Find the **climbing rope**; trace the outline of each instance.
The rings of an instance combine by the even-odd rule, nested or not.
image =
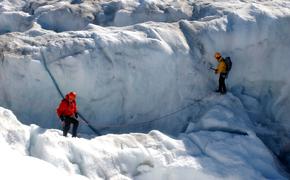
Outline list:
[[[203,99],[198,99],[194,100],[194,103],[191,103],[172,112],[164,115],[157,118],[152,119],[147,121],[139,122],[127,124],[111,125],[97,128],[99,129],[116,128],[123,127],[134,126],[138,125],[145,124],[153,122],[159,121],[166,118],[174,115],[184,110],[189,108],[190,107],[195,105],[201,101]]]
[[[60,89],[60,88],[57,82],[56,81],[56,80],[49,69],[47,65],[46,59],[42,50],[40,52],[43,60],[43,64],[45,68],[45,69],[48,73],[53,82],[53,83],[61,97],[64,98],[64,95]]]

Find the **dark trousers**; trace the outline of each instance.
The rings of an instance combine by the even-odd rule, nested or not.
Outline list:
[[[221,73],[219,79],[219,86],[218,90],[221,94],[225,94],[227,91],[226,85],[225,84],[225,80],[227,75],[225,73]]]
[[[72,135],[72,137],[76,137],[77,135],[77,130],[79,123],[80,122],[76,119],[75,118],[66,116],[64,120],[63,132],[63,136],[67,136],[68,131],[69,131],[71,123],[73,124]]]

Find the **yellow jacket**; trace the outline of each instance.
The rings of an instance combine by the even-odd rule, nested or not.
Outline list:
[[[218,60],[219,64],[217,66],[216,71],[217,75],[219,73],[226,73],[226,65],[223,59],[221,58]]]

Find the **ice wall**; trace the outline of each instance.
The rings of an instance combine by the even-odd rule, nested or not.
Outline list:
[[[47,62],[48,66],[64,93],[73,90],[77,91],[80,111],[90,119],[94,125],[105,127],[110,124],[120,124],[151,119],[175,110],[178,106],[185,105],[193,99],[199,99],[207,93],[209,80],[193,70],[192,60],[189,54],[189,48],[184,37],[177,25],[164,24],[156,29],[149,27],[154,24],[142,24],[120,30],[112,29],[105,29],[98,27],[92,27],[89,31],[54,34],[59,37],[51,39],[50,33],[41,36],[31,37],[27,40],[25,36],[15,38],[14,44],[15,48],[7,47],[3,62],[3,85],[2,90],[4,95],[2,101],[17,112],[27,122],[35,121],[47,127],[58,123],[54,112],[60,98],[51,80],[43,66],[43,60]],[[15,56],[16,52],[22,54],[24,50],[27,55],[23,56]],[[187,117],[182,117],[180,121],[185,121]],[[30,43],[37,44],[34,48]],[[170,127],[173,132],[176,127]],[[21,44],[18,50],[17,44]],[[184,82],[184,78],[189,80]],[[10,83],[13,79],[15,83]],[[180,127],[185,124],[181,123]],[[22,46],[26,46],[25,50]]]
[[[216,64],[213,55],[215,51],[220,51],[226,56],[231,56],[234,64],[228,83],[231,92],[240,98],[251,118],[260,123],[270,124],[280,124],[276,128],[288,128],[288,112],[289,102],[287,94],[289,85],[287,78],[289,62],[289,2],[285,1],[267,2],[257,2],[253,1],[229,3],[207,1],[194,3],[180,2],[171,6],[175,11],[186,12],[187,16],[178,18],[173,21],[164,19],[164,14],[158,8],[170,7],[163,1],[153,3],[149,1],[140,2],[132,1],[104,1],[96,6],[95,10],[104,13],[102,23],[93,18],[98,16],[87,9],[92,1],[79,1],[74,3],[54,1],[44,4],[30,1],[26,4],[21,3],[14,8],[7,8],[3,11],[16,11],[23,10],[30,14],[29,19],[34,19],[29,30],[10,30],[14,31],[25,31],[21,33],[10,33],[2,35],[0,41],[4,54],[1,63],[1,104],[15,111],[21,120],[27,123],[33,122],[45,127],[58,127],[59,123],[54,113],[60,97],[43,65],[45,60],[63,92],[73,90],[77,91],[80,110],[96,127],[116,126],[134,122],[142,122],[160,117],[209,95],[216,86],[216,77],[208,70],[208,66]],[[115,131],[144,131],[155,128],[172,133],[184,130],[189,121],[200,116],[197,111],[198,102],[196,105],[169,118],[154,123],[111,129]],[[92,24],[109,25],[118,25],[111,22],[116,22],[134,25],[123,27],[100,27]],[[141,20],[133,14],[141,11],[153,15]],[[111,13],[116,12],[124,15],[124,11],[129,12],[131,20]],[[54,17],[58,17],[58,13],[63,13],[66,19],[58,18],[59,21],[49,21]],[[9,2],[3,1],[3,7],[8,7]],[[159,21],[136,24],[144,21]],[[48,23],[45,31],[43,22]],[[163,126],[170,121],[171,126]],[[82,31],[66,31],[68,30],[82,30]],[[22,21],[15,21],[16,25]],[[84,7],[83,11],[79,10]]]

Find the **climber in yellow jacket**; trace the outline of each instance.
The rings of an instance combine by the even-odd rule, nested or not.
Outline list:
[[[215,91],[220,93],[222,94],[226,94],[227,91],[225,83],[225,80],[227,76],[227,67],[225,62],[222,56],[221,57],[221,53],[217,52],[215,54],[215,58],[218,62],[218,64],[216,68],[217,69],[214,69],[216,74],[220,74],[219,79],[219,86],[217,90]]]

